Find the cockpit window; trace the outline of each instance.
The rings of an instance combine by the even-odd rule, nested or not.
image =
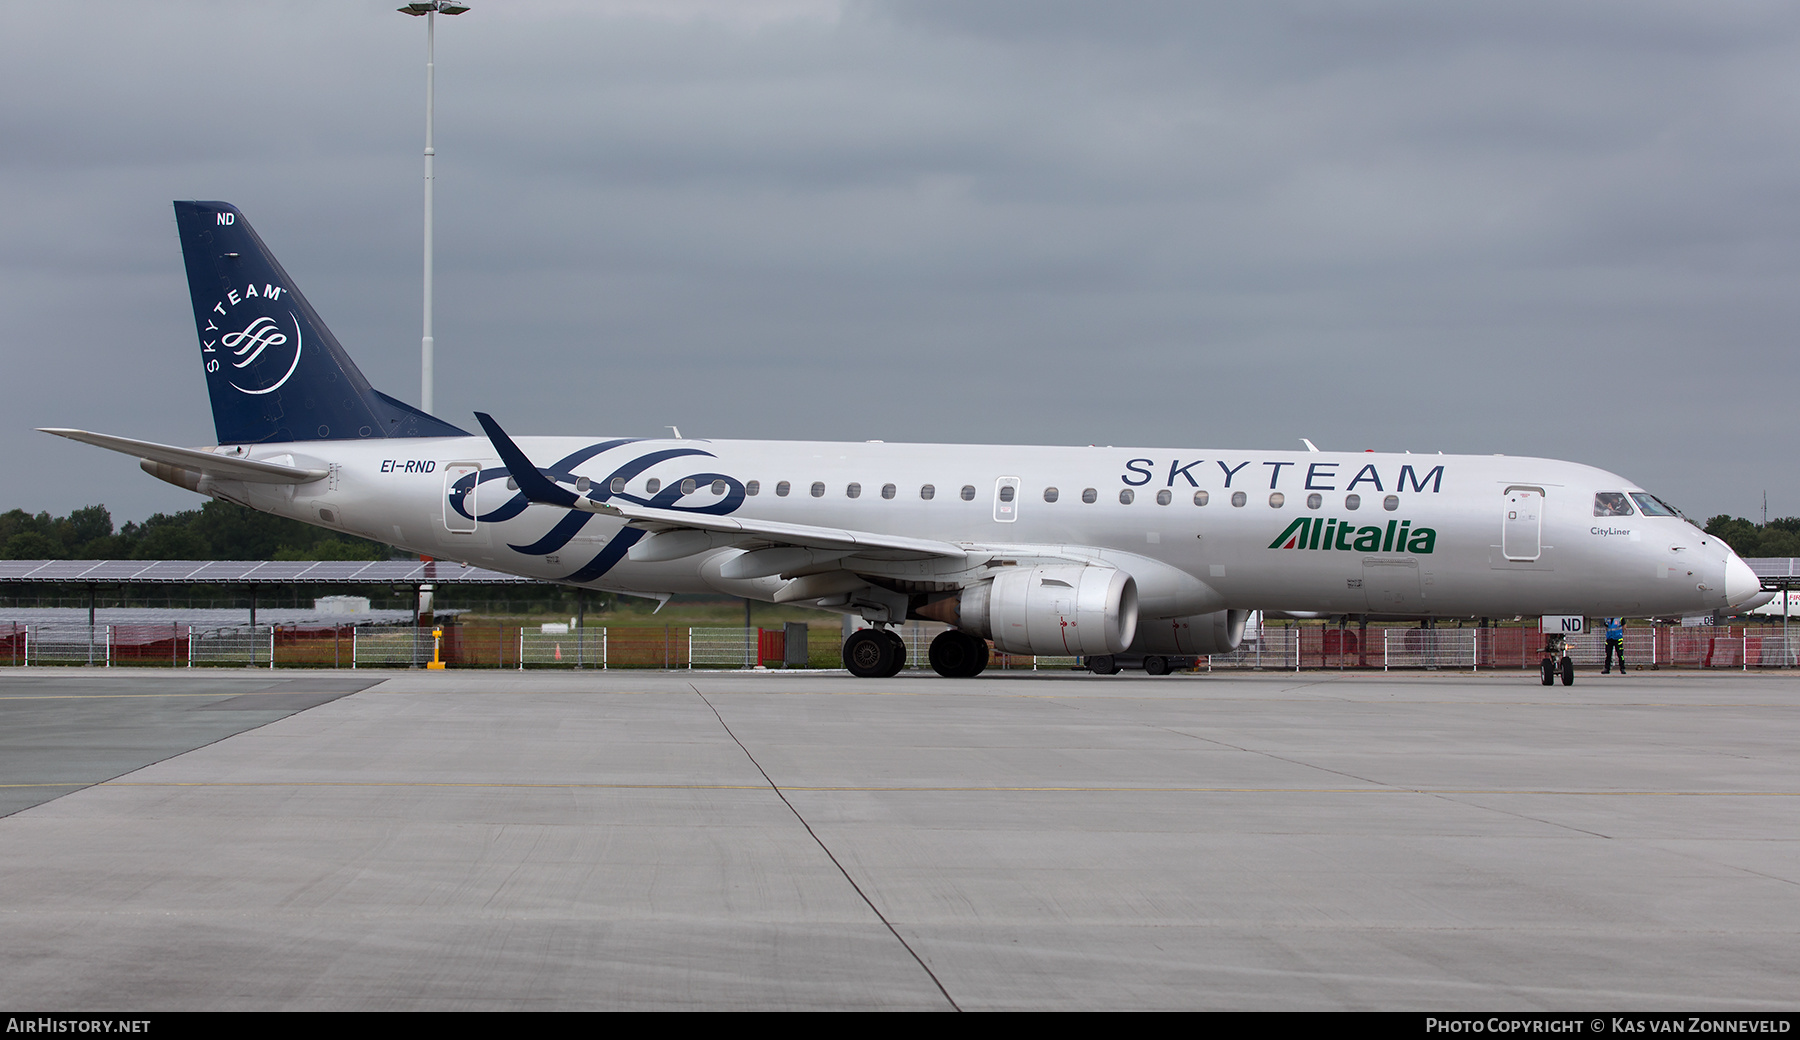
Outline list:
[[[1651,495],[1640,492],[1633,492],[1630,497],[1635,500],[1642,513],[1647,516],[1682,516],[1679,511]]]
[[[1634,511],[1626,494],[1618,492],[1600,492],[1595,495],[1593,515],[1597,517],[1620,516],[1633,515]]]

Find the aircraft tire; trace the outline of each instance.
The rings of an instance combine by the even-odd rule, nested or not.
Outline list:
[[[1575,672],[1572,660],[1564,657],[1561,664],[1561,681],[1564,686],[1572,686],[1575,681]]]
[[[1145,657],[1143,667],[1146,673],[1153,676],[1160,676],[1168,674],[1170,670],[1169,664],[1166,658],[1159,655],[1150,655]]]
[[[1541,683],[1545,686],[1550,686],[1554,684],[1556,677],[1556,664],[1554,660],[1546,657],[1541,664]]]
[[[891,658],[885,666],[883,672],[879,677],[886,678],[894,676],[905,667],[909,654],[908,648],[903,638],[891,629],[881,630],[888,641],[891,653]]]
[[[904,655],[895,652],[894,642],[889,633],[873,629],[864,629],[853,634],[844,644],[843,655],[845,666],[853,676],[860,678],[883,678],[891,676],[899,670],[898,665],[904,663]]]
[[[954,629],[942,633],[933,640],[928,652],[928,656],[932,667],[939,675],[950,678],[974,677],[984,670],[988,660],[988,650],[985,640]]]
[[[1111,655],[1098,655],[1087,659],[1088,669],[1096,675],[1111,675],[1116,674],[1122,669]]]

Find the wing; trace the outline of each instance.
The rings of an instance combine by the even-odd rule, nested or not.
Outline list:
[[[879,554],[886,559],[966,559],[970,551],[950,542],[881,533],[662,509],[627,503],[615,504],[576,494],[546,477],[488,414],[475,414],[520,491],[532,502],[623,518],[631,525],[653,532],[632,549],[632,559],[645,562],[679,558],[713,547],[754,543],[762,548],[726,565],[725,578],[757,578],[841,558]]]

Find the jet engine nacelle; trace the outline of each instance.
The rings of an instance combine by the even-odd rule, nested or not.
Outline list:
[[[1223,610],[1194,616],[1147,620],[1140,624],[1130,648],[1130,653],[1195,656],[1229,653],[1242,641],[1249,612],[1242,610]]]
[[[1095,655],[1120,653],[1130,646],[1137,628],[1138,606],[1135,579],[1117,568],[1076,565],[1050,565],[1006,571],[962,591],[955,622],[961,629],[993,640],[998,649],[1011,653],[1041,655]]]

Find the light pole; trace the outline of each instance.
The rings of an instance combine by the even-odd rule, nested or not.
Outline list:
[[[435,14],[459,15],[469,10],[468,5],[448,0],[423,0],[405,4],[397,9],[400,13],[425,17],[427,25],[427,47],[426,80],[427,92],[424,170],[423,327],[421,346],[421,386],[420,409],[431,414],[434,406],[433,269],[433,193],[434,55]]]

